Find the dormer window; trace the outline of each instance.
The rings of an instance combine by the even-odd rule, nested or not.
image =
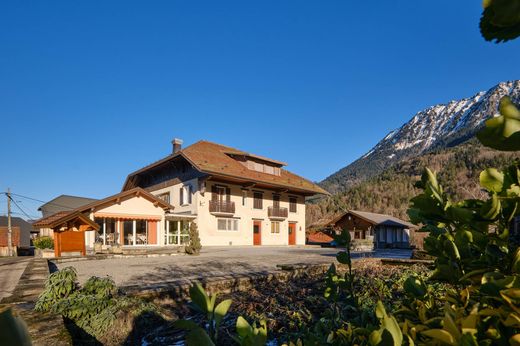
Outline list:
[[[280,175],[281,171],[280,167],[278,167],[268,163],[264,163],[251,160],[247,160],[246,162],[246,166],[248,169],[263,173],[275,175]]]
[[[234,159],[250,170],[263,173],[281,176],[281,167],[286,165],[286,163],[270,159],[256,155],[243,153],[227,153],[230,157]]]

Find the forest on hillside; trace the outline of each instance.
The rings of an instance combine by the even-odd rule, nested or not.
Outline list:
[[[434,151],[419,157],[404,160],[375,176],[331,196],[312,201],[307,204],[306,220],[309,228],[318,230],[325,223],[336,215],[348,209],[368,211],[393,215],[408,221],[407,211],[409,204],[409,200],[419,192],[414,186],[415,182],[419,180],[424,168],[428,167],[438,173],[439,180],[450,197],[454,200],[473,198],[483,198],[487,195],[480,188],[478,176],[485,167],[503,168],[515,159],[520,159],[520,152],[499,152],[482,146],[475,140],[471,140],[456,147]]]

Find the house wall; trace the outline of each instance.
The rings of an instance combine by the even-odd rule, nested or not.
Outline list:
[[[241,186],[232,184],[208,181],[206,184],[206,191],[203,196],[199,194],[198,214],[197,221],[202,244],[205,245],[253,245],[253,221],[261,221],[261,245],[288,245],[289,239],[289,222],[296,223],[296,244],[301,245],[305,244],[305,208],[304,197],[286,193],[280,193],[280,208],[285,208],[289,209],[289,195],[297,197],[297,213],[288,212],[288,217],[280,220],[276,220],[268,218],[268,207],[273,205],[273,191],[251,188],[244,191]],[[212,198],[212,186],[219,185],[230,188],[230,200],[235,203],[235,212],[232,218],[237,219],[239,223],[238,231],[219,231],[217,228],[217,219],[221,217],[210,213],[209,202]],[[254,209],[253,196],[254,191],[258,191],[263,192],[263,196],[262,209]],[[280,233],[271,233],[271,224],[275,221],[280,221]],[[243,193],[247,195],[243,204]]]
[[[410,239],[410,230],[400,227],[381,226],[377,226],[376,231],[376,238],[377,246],[380,247],[394,246],[401,247],[408,247]]]
[[[261,221],[261,239],[262,245],[287,245],[289,240],[289,222],[296,224],[296,245],[305,245],[305,197],[287,193],[280,193],[280,207],[289,209],[289,196],[297,197],[297,213],[288,212],[288,218],[281,220],[275,220],[280,222],[280,233],[271,233],[271,223],[274,221],[268,218],[268,207],[273,205],[273,191],[252,188],[245,190],[239,185],[222,182],[209,181],[201,183],[196,178],[150,192],[157,196],[166,192],[170,192],[170,203],[175,207],[174,214],[196,215],[195,221],[197,224],[202,245],[207,246],[253,245],[253,221]],[[230,188],[230,201],[235,202],[235,213],[230,216],[217,216],[210,212],[209,204],[212,198],[212,188],[215,184]],[[238,231],[218,231],[217,226],[217,218],[230,218],[238,220]],[[181,186],[189,184],[193,187],[192,203],[184,206],[179,204]],[[263,191],[263,197],[262,209],[253,209],[253,191]],[[165,230],[163,225],[160,230],[161,241],[163,241]],[[245,204],[243,204],[243,193],[246,193]]]
[[[105,207],[99,208],[94,211],[89,213],[89,218],[93,220],[98,213],[115,215],[113,217],[125,218],[125,217],[137,219],[137,218],[148,219],[151,217],[158,218],[157,227],[158,230],[164,229],[164,210],[159,206],[154,206],[152,201],[142,197],[135,196],[122,200],[118,205],[117,203],[109,205]],[[85,234],[85,239],[86,247],[89,249],[93,248],[96,236],[96,232],[92,231],[87,231]],[[162,245],[163,239],[162,237],[158,237],[158,245]]]

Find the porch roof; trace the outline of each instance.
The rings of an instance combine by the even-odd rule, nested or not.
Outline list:
[[[55,224],[65,222],[70,217],[74,215],[83,215],[86,219],[91,220],[83,213],[87,213],[108,205],[118,203],[125,199],[136,197],[142,197],[167,211],[173,210],[174,208],[171,204],[167,203],[161,199],[146,191],[139,187],[122,192],[108,197],[104,199],[93,202],[70,211],[64,211],[58,212],[50,216],[39,219],[33,223],[33,228],[53,228]]]

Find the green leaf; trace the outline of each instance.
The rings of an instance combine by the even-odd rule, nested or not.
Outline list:
[[[9,345],[16,345],[27,346],[31,345],[31,339],[26,325],[23,320],[19,317],[13,314],[11,308],[8,308],[0,313],[0,332],[2,344]]]
[[[217,329],[222,320],[227,313],[232,303],[232,299],[228,299],[219,303],[216,307],[214,311],[214,318],[216,326]]]
[[[406,292],[410,294],[416,298],[423,298],[427,293],[427,288],[424,282],[419,278],[414,276],[410,276],[405,280],[404,284],[404,288]]]
[[[198,327],[197,329],[194,329],[190,331],[186,334],[186,344],[189,346],[214,346],[213,342],[209,336],[202,328]]]
[[[512,272],[515,273],[519,274],[520,272],[520,248],[517,248],[515,252],[512,264]]]
[[[240,315],[237,319],[236,324],[236,328],[237,334],[241,337],[245,338],[248,335],[252,333],[252,328],[250,324],[241,316]]]
[[[520,36],[520,1],[516,0],[484,0],[484,10],[480,22],[480,30],[482,35],[487,41],[504,42]]]
[[[480,173],[480,185],[489,191],[498,193],[502,191],[504,182],[504,174],[496,169],[494,168],[488,168]]]
[[[446,239],[444,242],[444,249],[448,256],[453,260],[460,260],[460,254],[457,246],[453,241]]]
[[[200,327],[192,320],[186,320],[182,319],[173,322],[173,326],[176,328],[184,330],[192,330]]]
[[[402,345],[403,337],[401,330],[398,323],[396,319],[392,316],[387,315],[383,319],[381,327],[383,328],[381,335],[382,338],[381,345],[389,345],[400,346]]]
[[[482,217],[483,218],[487,220],[492,220],[496,219],[499,215],[501,210],[501,203],[497,195],[496,194],[492,194],[491,198],[483,204],[479,212]]]
[[[449,332],[442,329],[432,329],[421,332],[421,334],[434,339],[440,341],[449,345],[455,345],[455,338]]]
[[[477,133],[477,137],[482,144],[491,148],[504,151],[515,151],[520,150],[520,112],[511,101],[508,96],[504,96],[500,101],[500,115],[489,119],[485,122],[485,126],[481,131]],[[509,0],[518,2],[520,0]],[[507,0],[500,0],[503,1],[509,1]]]
[[[196,283],[196,284],[189,288],[190,297],[193,303],[199,308],[201,312],[205,313],[209,313],[210,300],[204,289],[200,283]]]
[[[385,308],[382,302],[378,300],[375,311],[377,319],[382,319],[387,316]]]

